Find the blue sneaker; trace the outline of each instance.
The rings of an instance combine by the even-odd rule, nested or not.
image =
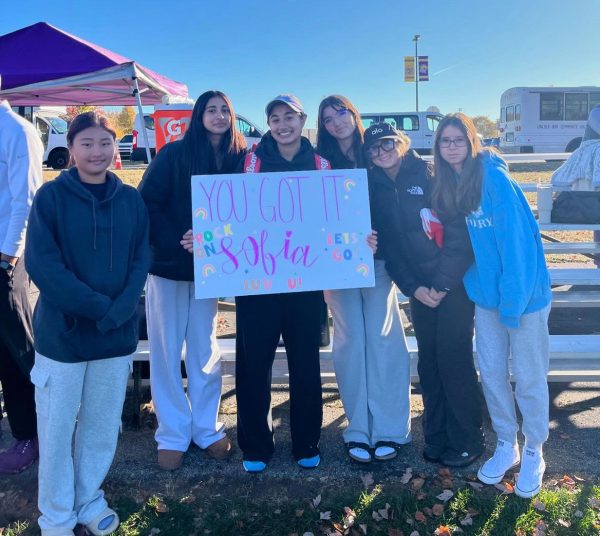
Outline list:
[[[315,455],[315,456],[307,458],[303,458],[298,460],[297,463],[301,468],[308,469],[312,469],[318,467],[320,463],[321,459],[319,454]]]
[[[257,461],[243,460],[243,467],[246,472],[253,473],[259,473],[265,470],[267,464],[262,461]]]

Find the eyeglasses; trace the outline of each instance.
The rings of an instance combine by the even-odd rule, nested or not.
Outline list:
[[[344,107],[338,108],[340,109],[335,110],[335,117],[340,118],[344,117],[349,113],[350,113],[348,109]],[[334,118],[334,116],[327,116],[329,117],[322,118],[322,123],[325,127],[326,126],[332,122]]]
[[[396,143],[396,139],[384,139],[379,143],[374,144],[369,147],[367,151],[369,155],[373,158],[378,157],[382,149],[385,152],[390,152],[395,149]]]
[[[467,139],[464,137],[458,137],[453,139],[446,137],[441,137],[438,143],[440,148],[450,148],[454,144],[457,148],[461,147],[465,147],[467,144]]]

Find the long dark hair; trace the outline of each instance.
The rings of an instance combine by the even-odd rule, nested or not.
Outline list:
[[[329,160],[334,168],[342,168],[365,167],[365,161],[362,148],[364,140],[364,128],[362,124],[359,112],[349,99],[341,95],[330,95],[321,101],[318,112],[317,151],[320,155]],[[342,153],[337,140],[329,133],[324,125],[322,115],[326,107],[331,107],[337,111],[341,109],[347,109],[352,115],[356,124],[356,128],[353,135],[353,140],[351,148],[351,155]]]
[[[191,175],[198,174],[209,174],[217,171],[230,172],[234,171],[246,146],[246,141],[242,134],[237,130],[234,110],[231,101],[223,92],[215,90],[209,90],[199,96],[194,106],[189,127],[183,138],[183,151],[181,164],[184,169],[188,169]],[[214,151],[210,142],[209,135],[203,123],[203,115],[209,100],[214,97],[219,97],[223,99],[229,109],[231,118],[231,126],[223,136],[218,150],[223,156],[222,170],[218,170]]]
[[[97,111],[88,111],[78,115],[70,122],[66,136],[68,148],[72,147],[75,137],[82,131],[88,128],[99,127],[109,133],[113,137],[113,143],[116,139],[116,132],[110,120],[103,114]],[[69,167],[74,167],[76,163],[70,154],[69,161]]]
[[[482,159],[486,152],[482,147],[473,121],[466,115],[460,112],[446,115],[440,122],[436,130],[434,146],[434,173],[431,197],[432,206],[440,215],[460,213],[465,216],[479,208],[481,202],[483,175],[483,164]],[[461,131],[467,140],[468,146],[467,155],[457,181],[456,174],[451,165],[442,158],[439,145],[440,138],[447,126],[454,126]]]

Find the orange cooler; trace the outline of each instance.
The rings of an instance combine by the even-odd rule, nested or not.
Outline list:
[[[191,104],[175,104],[173,105],[159,105],[155,106],[155,111],[153,115],[155,128],[156,144],[156,153],[167,143],[182,139],[190,123],[193,107]]]

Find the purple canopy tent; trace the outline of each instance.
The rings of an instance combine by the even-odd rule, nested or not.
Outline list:
[[[0,98],[7,98],[12,105],[137,105],[140,115],[143,116],[142,104],[150,105],[160,103],[164,95],[188,96],[187,85],[169,79],[122,56],[65,32],[46,23],[41,22],[0,36]],[[146,138],[147,153],[149,144]],[[143,128],[144,137],[148,136]]]

